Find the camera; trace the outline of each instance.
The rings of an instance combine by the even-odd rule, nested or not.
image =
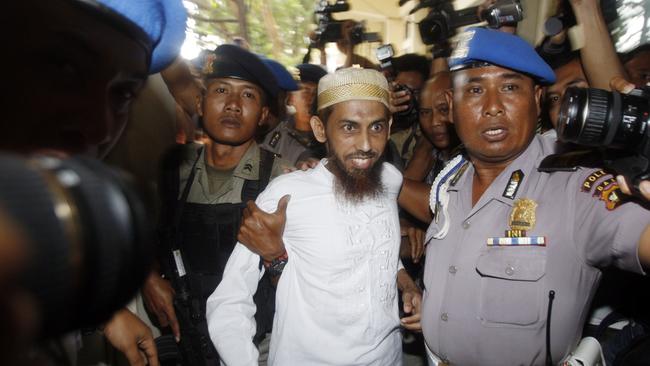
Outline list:
[[[153,228],[146,215],[145,204],[136,190],[135,185],[117,172],[92,159],[80,157],[64,159],[42,156],[29,159],[2,154],[0,160],[3,177],[0,181],[0,208],[8,221],[24,235],[26,243],[27,260],[17,275],[18,284],[34,301],[40,322],[37,328],[38,337],[43,339],[59,335],[74,329],[94,327],[110,318],[115,311],[131,300],[142,283],[148,271],[153,252]]]
[[[335,20],[332,16],[333,13],[346,12],[351,8],[346,0],[337,0],[334,4],[330,4],[327,0],[321,0],[315,11],[316,22],[318,26],[311,40],[310,47],[321,48],[325,43],[332,42],[336,42],[344,38],[343,29],[344,20]],[[379,34],[374,32],[370,33],[366,32],[364,23],[360,22],[356,22],[350,34],[350,39],[353,44],[358,44],[364,42],[375,42],[380,39]]]
[[[449,38],[454,34],[454,30],[460,27],[481,22],[485,20],[490,28],[498,28],[506,24],[510,24],[518,22],[523,19],[523,11],[519,0],[498,0],[492,5],[479,13],[478,6],[468,8],[455,11],[452,2],[448,0],[424,0],[409,12],[412,13],[427,6],[431,9],[425,18],[421,20],[418,26],[420,35],[423,43],[428,45],[441,43]]]
[[[418,118],[419,110],[414,91],[406,85],[399,84],[394,87],[395,92],[403,90],[406,90],[411,97],[408,102],[408,107],[406,110],[395,113],[394,118],[393,125],[397,130],[409,127],[418,122]],[[383,73],[387,78],[389,82],[393,82],[396,76],[396,71],[393,62],[394,50],[390,44],[380,46],[376,49],[375,54],[380,64],[381,69]]]
[[[650,88],[646,87],[634,90],[628,94],[624,94],[592,88],[582,88],[570,87],[566,91],[561,104],[558,125],[558,135],[561,140],[577,144],[600,148],[608,150],[602,152],[604,165],[625,176],[636,188],[641,180],[650,179],[650,133],[649,129],[650,101]]]

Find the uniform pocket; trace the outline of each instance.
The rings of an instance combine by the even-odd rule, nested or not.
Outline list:
[[[543,284],[541,280],[545,273],[546,257],[545,248],[517,247],[508,247],[504,248],[493,248],[479,257],[476,268],[481,278],[480,308],[479,315],[482,321],[487,324],[525,326],[537,323],[540,317],[542,303],[541,298]]]

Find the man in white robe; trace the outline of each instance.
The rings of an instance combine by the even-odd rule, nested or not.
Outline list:
[[[381,156],[389,136],[390,114],[388,107],[388,86],[385,78],[375,70],[357,69],[343,69],[321,79],[318,91],[318,115],[311,122],[316,138],[328,146],[328,158],[322,160],[314,170],[299,171],[276,178],[258,198],[256,203],[262,211],[273,212],[277,206],[283,222],[276,228],[287,251],[275,260],[260,265],[260,257],[238,243],[229,260],[221,283],[207,301],[207,316],[210,335],[225,365],[257,365],[258,352],[252,341],[255,331],[253,294],[265,269],[280,276],[277,287],[276,306],[268,365],[401,365],[402,355],[397,293],[398,270],[402,271],[399,258],[400,233],[396,199],[402,182],[401,174],[392,165],[382,162]],[[411,281],[400,281],[406,311],[413,314],[406,327],[419,327],[420,292]],[[259,210],[253,204],[250,210]],[[406,273],[399,273],[402,280]]]

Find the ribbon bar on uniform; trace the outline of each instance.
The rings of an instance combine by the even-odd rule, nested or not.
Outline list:
[[[533,237],[491,237],[487,239],[487,246],[516,246],[520,245],[541,246],[546,246],[545,240],[545,236],[537,236]]]

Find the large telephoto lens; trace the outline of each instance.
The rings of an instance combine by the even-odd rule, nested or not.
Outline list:
[[[644,141],[644,137],[647,132],[648,118],[650,110],[647,97],[636,94],[624,94],[591,88],[587,89],[571,87],[566,90],[561,106],[558,123],[558,135],[561,140],[582,145],[608,147],[620,149],[633,150]]]
[[[40,337],[55,336],[76,328],[97,326],[132,298],[144,279],[152,257],[152,227],[146,215],[145,205],[131,183],[123,176],[95,160],[82,158],[61,159],[42,157],[27,160],[16,156],[0,155],[0,168],[4,174],[0,182],[0,207],[25,236],[28,244],[29,260],[20,276],[21,284],[34,299],[40,320],[38,328]]]

